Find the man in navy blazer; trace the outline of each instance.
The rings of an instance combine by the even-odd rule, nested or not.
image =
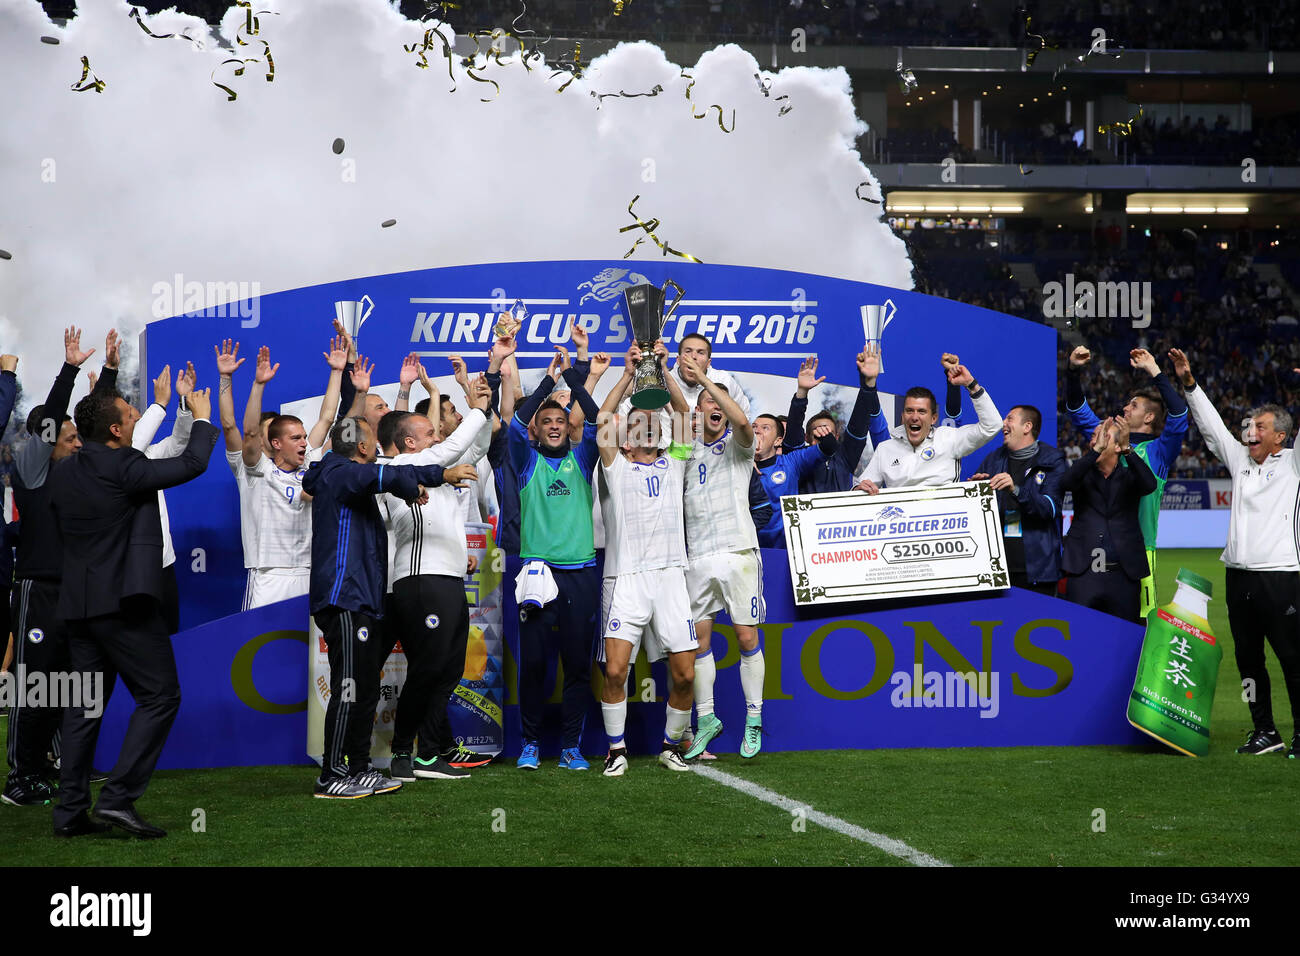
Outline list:
[[[210,423],[210,390],[193,390],[188,401],[195,418],[187,448],[175,459],[150,459],[130,446],[139,413],[114,391],[98,390],[77,403],[74,418],[84,444],[81,451],[60,461],[47,478],[63,547],[62,587],[57,610],[67,629],[71,670],[86,675],[101,674],[104,699],[91,708],[69,707],[64,713],[60,801],[54,811],[55,835],[76,836],[106,829],[86,816],[90,805],[89,777],[103,709],[118,675],[137,702],[116,762],[93,811],[99,819],[143,838],[166,836],[165,831],[140,819],[133,803],[144,793],[179,707],[180,692],[170,635],[160,608],[163,596],[162,533],[157,491],[184,483],[203,473],[220,431]]]
[[[1019,405],[1010,410],[1003,422],[1004,443],[986,456],[972,480],[988,479],[997,496],[1004,538],[1004,553],[1012,585],[1055,596],[1061,574],[1061,500],[1060,483],[1067,467],[1063,453],[1051,445],[1038,441],[1042,419],[1041,413],[1035,406]]]

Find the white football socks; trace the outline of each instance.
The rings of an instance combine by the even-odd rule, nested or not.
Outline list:
[[[761,716],[765,670],[764,656],[760,645],[752,652],[741,651],[740,668],[740,678],[742,689],[746,702],[747,716]]]
[[[695,662],[694,699],[697,716],[701,718],[714,713],[714,685],[716,677],[716,671],[715,660],[711,650],[700,652],[697,656]]]
[[[602,702],[601,706],[604,726],[610,748],[625,747],[624,737],[627,709],[627,703],[626,699],[615,704]]]

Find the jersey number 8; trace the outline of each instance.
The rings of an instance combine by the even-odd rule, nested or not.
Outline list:
[[[699,482],[701,485],[705,483],[707,475],[707,466],[703,463],[698,464]]]

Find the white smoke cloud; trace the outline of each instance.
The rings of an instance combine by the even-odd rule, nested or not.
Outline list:
[[[200,19],[171,12],[143,18],[155,33],[185,32],[204,41],[202,51],[183,39],[152,40],[131,20],[125,0],[86,2],[65,29],[52,25],[34,0],[0,0],[0,72],[7,88],[0,149],[0,243],[14,258],[0,262],[0,349],[19,352],[29,400],[38,401],[61,361],[59,328],[76,323],[100,349],[110,326],[131,334],[172,312],[157,307],[156,283],[257,283],[262,293],[366,275],[476,262],[622,257],[637,234],[619,232],[634,194],[642,218],[660,218],[659,238],[708,262],[783,268],[912,288],[904,245],[880,218],[881,208],[855,199],[855,185],[871,178],[853,143],[866,127],[855,117],[848,75],[843,69],[788,68],[775,75],[767,98],[753,78],[759,64],[733,44],[707,52],[691,67],[697,111],[718,102],[735,133],[720,131],[715,110],[697,121],[684,97],[687,82],[659,48],[644,42],[623,44],[596,60],[561,94],[548,66],[526,71],[516,56],[482,71],[500,84],[500,93],[467,77],[457,57],[455,93],[437,44],[422,71],[402,45],[418,42],[428,25],[408,20],[382,0],[259,0],[261,35],[270,43],[276,66],[275,82],[264,81],[265,64],[249,64],[240,78],[227,66],[217,76],[239,93],[233,103],[211,82],[212,69],[230,55]],[[84,55],[107,86],[103,92],[72,92]],[[219,31],[229,48],[245,18],[232,4]],[[590,92],[646,92],[658,83],[665,91],[656,97],[594,99]],[[647,240],[633,259],[656,258],[660,251]],[[335,137],[347,143],[342,156],[330,150]],[[451,22],[464,33],[481,24]],[[256,41],[241,54],[261,53]]]

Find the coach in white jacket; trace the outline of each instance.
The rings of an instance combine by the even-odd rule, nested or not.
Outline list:
[[[407,680],[399,699],[394,728],[390,774],[398,780],[467,778],[467,768],[486,764],[491,758],[472,753],[454,740],[447,714],[449,699],[464,671],[469,629],[469,610],[464,588],[464,576],[476,566],[467,549],[464,509],[451,482],[427,491],[427,499],[409,503],[387,494],[380,501],[391,544],[389,623],[384,630],[389,642],[401,640],[408,662]],[[392,430],[393,464],[464,466],[474,479],[472,464],[484,457],[492,434],[486,415],[491,392],[482,376],[466,396],[471,408],[454,432],[438,444],[435,424],[427,416],[391,411],[388,416],[402,416],[388,425]],[[412,752],[418,735],[418,754]]]
[[[978,423],[959,427],[939,426],[937,400],[929,388],[913,387],[904,396],[902,437],[892,437],[876,449],[857,487],[875,495],[882,488],[913,487],[931,487],[960,481],[961,459],[984,445],[1002,429],[1002,418],[992,400],[964,365],[957,365],[947,368],[950,383],[968,388],[978,417]]]
[[[1241,441],[1231,433],[1202,389],[1198,388],[1184,352],[1173,348],[1169,354],[1184,388],[1192,418],[1211,452],[1228,468],[1233,483],[1228,541],[1220,559],[1225,563],[1226,604],[1239,672],[1247,695],[1254,729],[1238,753],[1261,754],[1283,750],[1283,741],[1274,724],[1264,649],[1266,639],[1279,659],[1290,701],[1293,719],[1293,738],[1287,757],[1296,758],[1300,726],[1300,538],[1300,460],[1294,450],[1284,447],[1292,432],[1292,416],[1276,404],[1255,408],[1244,422]]]

